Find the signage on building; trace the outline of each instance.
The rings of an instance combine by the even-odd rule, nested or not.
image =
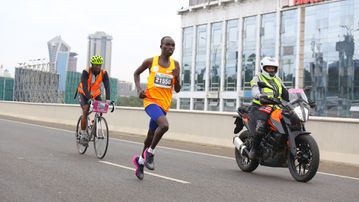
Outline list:
[[[286,7],[297,6],[301,5],[310,4],[317,3],[325,1],[326,0],[282,0],[281,3],[281,7]]]

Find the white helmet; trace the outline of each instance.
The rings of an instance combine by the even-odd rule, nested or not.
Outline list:
[[[265,77],[270,78],[275,76],[278,71],[278,67],[279,65],[278,63],[274,58],[270,57],[264,57],[261,61],[260,63],[261,67],[261,72]],[[265,67],[268,66],[276,67],[276,69],[274,73],[270,73],[265,70],[264,67]]]

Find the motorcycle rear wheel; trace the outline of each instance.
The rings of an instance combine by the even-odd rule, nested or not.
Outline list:
[[[259,161],[256,159],[252,160],[247,157],[243,157],[237,149],[236,147],[235,149],[235,156],[237,164],[240,169],[245,172],[251,172],[255,170],[258,166],[259,165]],[[244,130],[239,136],[239,138],[243,141],[241,142],[246,142],[246,139],[249,138],[250,134],[248,130]]]
[[[303,182],[307,182],[312,179],[315,175],[317,171],[319,166],[320,156],[318,146],[316,142],[312,136],[308,135],[301,135],[296,138],[296,145],[297,149],[296,152],[296,156],[293,156],[290,152],[288,159],[288,167],[290,172],[292,176],[296,181]]]

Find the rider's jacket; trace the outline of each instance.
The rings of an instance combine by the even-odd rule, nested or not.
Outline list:
[[[94,98],[95,98],[101,94],[101,82],[103,81],[103,77],[106,72],[106,70],[101,70],[99,74],[96,77],[88,67],[86,71],[90,74],[87,81],[88,91],[93,99]],[[86,96],[85,92],[84,91],[82,82],[80,82],[80,83],[77,90],[79,90],[77,91],[85,96]]]
[[[259,74],[254,76],[254,77],[250,82],[250,84],[252,88],[252,94],[256,94],[258,95],[253,95],[253,99],[252,102],[259,105],[262,105],[260,101],[259,100],[259,94],[266,94],[269,98],[274,97],[278,98],[281,100],[282,100],[282,96],[283,88],[281,79],[277,76],[275,76],[271,78],[270,79],[265,77],[263,74],[259,73]],[[272,88],[266,88],[268,87],[262,88],[258,87],[258,82],[261,81],[263,82],[268,86]],[[253,93],[253,90],[254,88],[259,90],[259,92],[257,93]]]
[[[150,69],[150,73],[148,77],[147,88],[145,92],[146,96],[144,99],[144,108],[151,104],[155,104],[161,107],[164,111],[168,111],[170,107],[172,99],[172,93],[175,80],[172,72],[175,68],[175,64],[174,60],[170,57],[170,66],[166,68],[159,65],[158,61],[160,56],[155,56],[152,61],[152,65]]]

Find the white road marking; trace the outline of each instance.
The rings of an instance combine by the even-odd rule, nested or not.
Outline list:
[[[168,180],[181,183],[184,184],[189,184],[191,183],[183,180],[181,180],[165,176],[145,171],[144,173],[147,175],[151,175],[152,176],[157,177]],[[125,166],[113,163],[106,161],[100,161],[98,162],[110,165],[117,167],[123,168],[129,170],[136,171],[134,170],[136,169]]]
[[[200,152],[196,152],[192,151],[179,149],[161,146],[157,146],[160,148],[176,151],[201,155],[219,158],[232,160],[236,160],[233,158],[224,156],[209,154]],[[51,127],[35,124],[27,123],[18,121],[3,119],[0,118],[0,120],[14,123],[18,123],[31,126],[40,127],[44,128],[49,129],[68,132],[73,134],[76,131],[72,131],[64,129]],[[329,173],[321,172],[316,172],[319,174],[331,176],[335,177],[348,179],[357,180],[359,181],[359,178],[352,177],[340,175],[333,174]],[[142,145],[143,143],[136,142],[127,140],[123,140],[115,138],[109,138],[112,140],[123,142],[125,142],[133,144]]]
[[[359,181],[359,178],[351,177],[347,176],[339,175],[328,173],[320,172],[316,172],[319,174],[331,176],[336,177],[348,179],[357,180]]]

